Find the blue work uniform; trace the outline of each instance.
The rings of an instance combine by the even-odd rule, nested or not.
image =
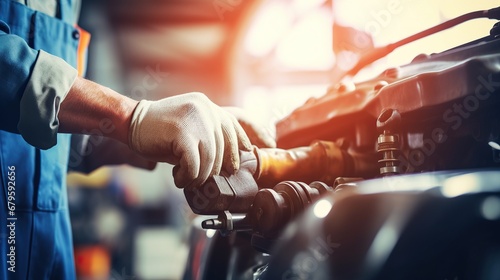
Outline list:
[[[76,77],[77,55],[81,32],[74,24],[73,0],[59,0],[58,19],[36,11],[18,3],[6,0],[0,0],[0,187],[0,279],[75,279],[75,275],[71,231],[65,182],[70,148],[70,135],[57,134],[58,123],[57,114],[60,104]],[[58,56],[61,60],[53,60]]]

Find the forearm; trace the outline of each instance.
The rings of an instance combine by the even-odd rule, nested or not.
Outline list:
[[[66,133],[89,134],[95,134],[94,132],[105,134],[104,136],[112,138],[125,144],[128,144],[128,133],[131,117],[137,102],[110,89],[85,79],[78,77],[73,84],[66,97],[61,104],[58,116],[59,120],[59,132]],[[104,132],[101,131],[103,121],[111,122],[111,128]]]

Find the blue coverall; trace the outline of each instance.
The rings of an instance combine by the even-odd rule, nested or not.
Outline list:
[[[44,54],[40,50],[61,58],[71,66],[77,67],[77,52],[80,36],[79,29],[74,27],[73,0],[59,0],[59,19],[32,10],[24,5],[6,0],[0,0],[0,187],[0,229],[0,279],[75,279],[75,274],[71,232],[65,183],[70,145],[70,135],[57,134],[57,112],[60,100],[57,96],[63,94],[50,86],[51,79],[58,79],[57,68],[45,75],[46,84],[31,83],[32,75],[41,75],[40,71],[36,71],[37,60],[42,60]],[[50,115],[43,118],[52,120],[45,128],[50,139],[39,139],[25,128],[35,123],[39,114],[47,114],[47,112],[38,112],[36,107],[56,108],[48,111]],[[24,95],[33,87],[33,91],[44,96],[39,99]],[[55,134],[50,135],[55,129]]]

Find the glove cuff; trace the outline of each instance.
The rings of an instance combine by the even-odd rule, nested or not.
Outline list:
[[[129,128],[128,143],[129,148],[134,151],[139,152],[142,150],[142,140],[140,136],[143,134],[141,130],[142,124],[146,117],[150,107],[153,101],[141,100],[137,105],[133,112]]]

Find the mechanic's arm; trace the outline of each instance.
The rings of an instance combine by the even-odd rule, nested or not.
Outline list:
[[[103,120],[110,120],[111,124],[114,128],[106,136],[114,139],[126,144],[128,144],[128,136],[130,123],[133,112],[138,102],[120,94],[106,87],[80,77],[77,77],[64,100],[60,105],[59,118],[59,132],[65,133],[86,134],[96,130],[100,131],[100,126]]]
[[[175,184],[180,187],[197,186],[204,182],[208,176],[219,173],[222,168],[229,172],[233,172],[239,168],[239,156],[238,149],[247,150],[251,149],[249,140],[235,118],[214,104],[202,94],[194,93],[164,99],[156,102],[144,100],[138,103],[111,90],[86,80],[76,77],[76,70],[61,59],[45,52],[31,49],[22,38],[10,33],[8,25],[0,21],[0,104],[0,129],[14,133],[20,133],[29,144],[40,149],[48,149],[57,145],[57,132],[66,132],[81,133],[87,131],[92,132],[103,118],[111,119],[116,128],[110,136],[123,143],[142,156],[153,161],[162,161],[177,165],[174,169]]]
[[[61,105],[59,113],[59,132],[78,133],[85,131],[91,131],[99,128],[99,123],[104,119],[110,119],[115,128],[108,136],[125,144],[142,156],[152,161],[165,162],[176,165],[174,169],[174,176],[175,184],[179,187],[199,186],[211,175],[220,173],[222,168],[231,174],[239,168],[239,150],[250,150],[251,146],[246,134],[233,116],[213,103],[204,95],[200,93],[191,93],[167,98],[157,101],[151,101],[143,100],[138,102],[119,94],[112,90],[82,78],[77,78],[68,93]]]
[[[72,136],[69,166],[70,170],[85,173],[89,173],[103,166],[127,164],[131,166],[143,169],[151,170],[156,167],[156,162],[148,160],[140,156],[129,148],[128,145],[108,137],[110,132],[114,131],[116,128],[109,119],[104,119],[100,121],[98,129],[94,131],[95,135],[73,134]],[[277,146],[273,136],[271,132],[258,125],[254,122],[253,118],[240,108],[234,107],[221,107],[226,111],[234,115],[246,133],[252,144],[260,148],[268,148]]]

